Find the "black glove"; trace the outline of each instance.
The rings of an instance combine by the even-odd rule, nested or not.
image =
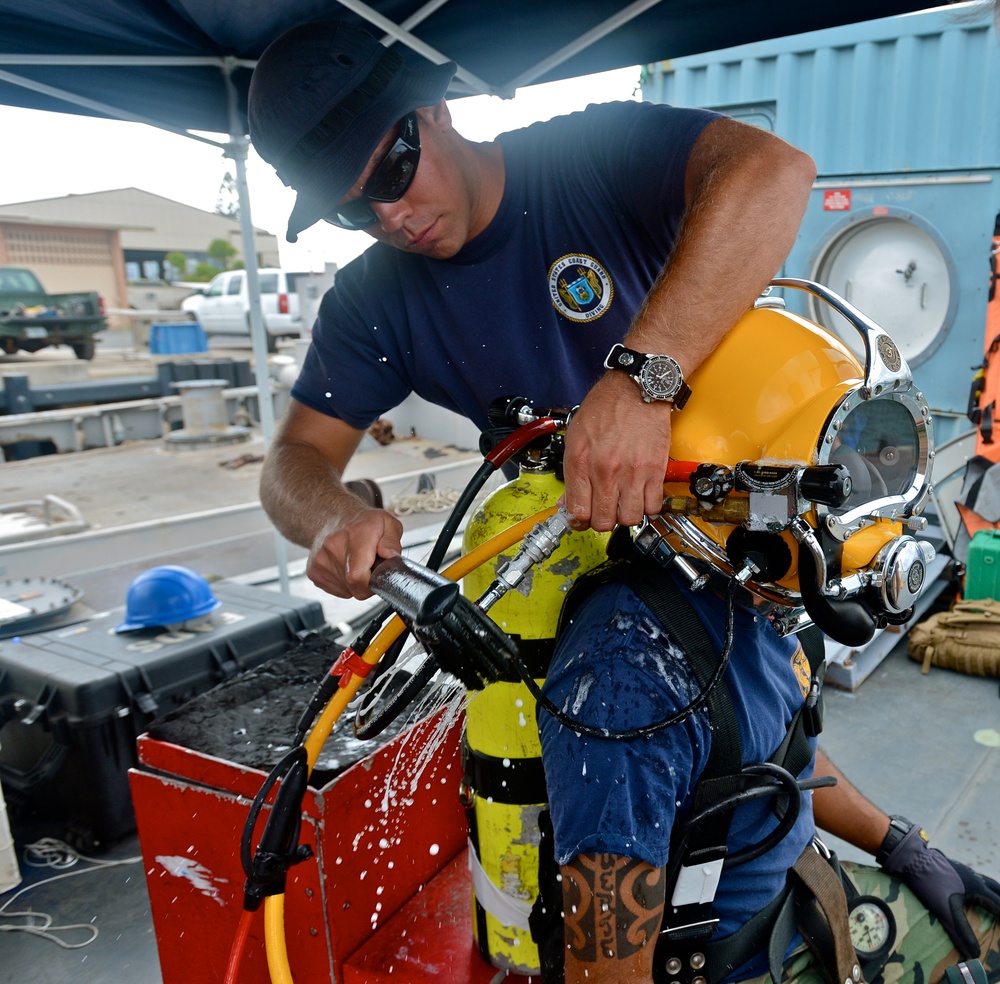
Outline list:
[[[1000,883],[946,857],[941,851],[929,847],[919,826],[914,824],[882,862],[883,870],[902,879],[932,915],[939,919],[950,937],[965,958],[974,958],[980,956],[980,946],[964,911],[965,904],[974,904],[1000,918]]]

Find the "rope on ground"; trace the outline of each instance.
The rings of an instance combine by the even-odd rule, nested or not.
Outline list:
[[[434,487],[421,489],[415,492],[403,493],[398,494],[390,500],[390,508],[397,516],[402,516],[420,512],[443,512],[452,509],[458,500],[460,493],[453,489],[442,489]]]
[[[91,923],[55,925],[52,915],[31,910],[8,911],[9,906],[28,891],[63,879],[118,866],[141,863],[142,857],[136,857],[107,861],[86,856],[77,852],[67,844],[54,838],[44,838],[26,846],[24,850],[24,864],[30,867],[56,869],[62,873],[21,888],[0,906],[0,932],[23,932],[46,939],[65,949],[76,949],[89,945],[98,937],[99,929]],[[81,933],[86,937],[77,942],[64,938],[64,934]],[[71,870],[79,861],[87,862],[90,867]]]

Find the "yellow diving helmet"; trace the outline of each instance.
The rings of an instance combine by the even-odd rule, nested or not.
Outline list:
[[[780,279],[771,286],[806,290],[832,306],[860,333],[866,355],[865,366],[841,340],[817,324],[786,311],[765,295],[738,323],[690,379],[692,397],[673,419],[671,460],[693,463],[686,470],[668,469],[663,512],[640,527],[635,540],[642,549],[669,553],[700,587],[714,570],[735,578],[749,591],[754,607],[786,635],[815,622],[828,636],[850,646],[864,645],[878,627],[905,621],[924,584],[934,548],[903,531],[924,529],[926,521],[919,516],[927,498],[932,426],[930,413],[895,342],[882,329],[829,289],[806,280]]]

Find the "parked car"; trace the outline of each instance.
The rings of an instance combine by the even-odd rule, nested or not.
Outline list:
[[[102,297],[98,292],[48,294],[32,271],[21,267],[1,266],[0,271],[0,351],[11,354],[18,350],[34,352],[49,346],[69,345],[79,359],[91,360],[95,353],[95,335],[107,328]]]
[[[250,308],[246,273],[243,269],[222,272],[202,289],[181,302],[181,309],[199,322],[207,335],[235,335],[248,337],[250,330]],[[301,335],[302,325],[296,284],[298,279],[307,274],[275,268],[258,269],[262,315],[267,334],[268,350],[275,351],[277,338]]]

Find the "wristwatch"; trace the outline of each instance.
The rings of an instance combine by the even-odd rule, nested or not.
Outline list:
[[[684,379],[682,371],[678,363],[671,356],[638,352],[618,343],[612,347],[604,362],[605,368],[622,370],[632,376],[640,387],[645,402],[661,401],[672,402],[675,409],[682,409],[692,393]]]
[[[889,829],[883,841],[875,855],[876,863],[882,867],[892,852],[916,824],[903,816],[893,815],[890,819]],[[927,834],[921,828],[920,835],[925,842],[929,839]]]

